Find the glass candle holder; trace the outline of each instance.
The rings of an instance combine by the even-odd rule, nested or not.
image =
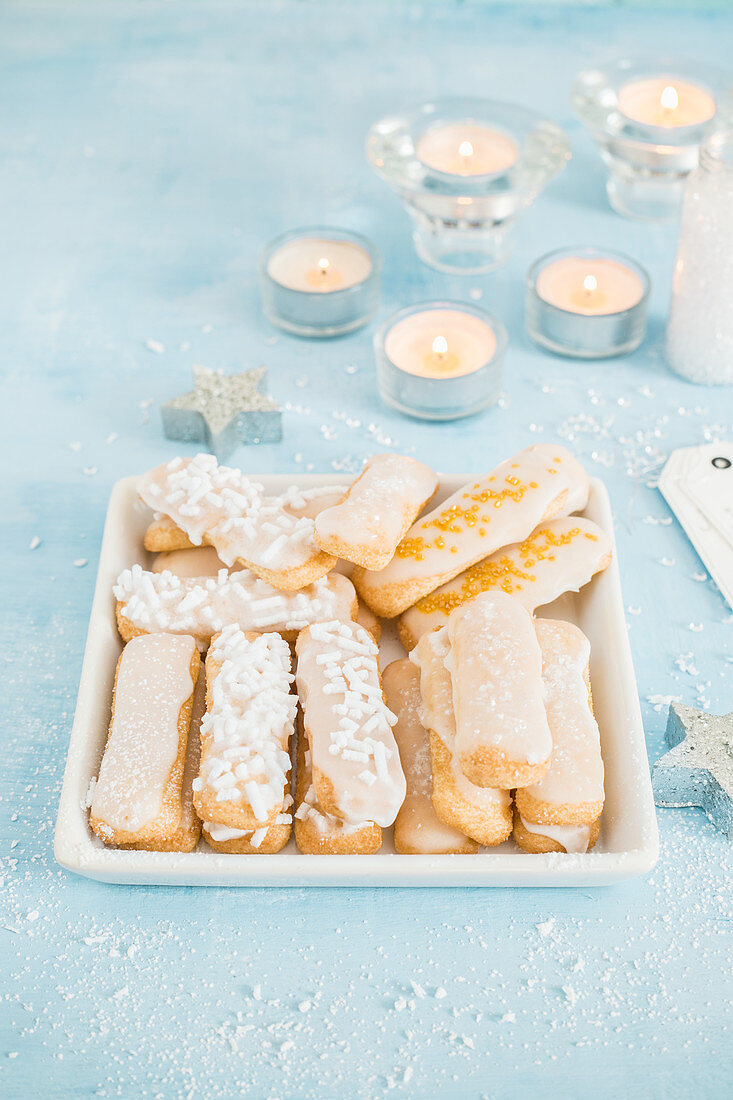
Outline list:
[[[532,266],[527,275],[525,316],[528,334],[536,344],[552,352],[576,358],[606,358],[630,352],[640,344],[645,335],[650,281],[645,269],[627,257],[607,250],[568,248],[545,255]]]
[[[387,319],[377,332],[374,340],[379,394],[385,403],[403,413],[417,418],[431,420],[449,420],[472,415],[495,403],[500,395],[508,334],[500,320],[484,310],[466,304],[447,301],[431,301],[402,309]]]
[[[733,383],[733,309],[731,296],[733,285],[733,129],[712,136],[701,148],[699,167],[689,177],[685,192],[670,314],[666,337],[666,358],[673,370],[690,381],[709,384]]]
[[[455,98],[423,105],[380,120],[371,127],[366,144],[367,157],[375,170],[399,194],[413,222],[413,237],[418,256],[433,268],[450,273],[474,274],[490,271],[503,262],[511,251],[511,234],[518,217],[566,164],[571,155],[565,134],[556,124],[525,108],[486,99]]]
[[[611,207],[624,216],[652,221],[678,217],[686,176],[697,166],[700,143],[715,129],[732,123],[732,102],[725,88],[729,82],[725,74],[717,73],[711,66],[677,59],[624,59],[610,65],[580,72],[572,89],[571,98],[576,113],[596,140],[608,169],[607,192]]]
[[[363,236],[343,230],[323,227],[312,227],[288,232],[274,239],[263,251],[260,262],[260,277],[264,314],[272,324],[295,335],[320,338],[342,335],[362,327],[374,317],[378,309],[381,259],[376,247]]]

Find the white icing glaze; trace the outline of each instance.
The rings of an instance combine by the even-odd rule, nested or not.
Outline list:
[[[113,589],[115,598],[121,603],[123,615],[135,626],[150,632],[190,633],[205,641],[215,633],[232,624],[237,624],[244,630],[269,631],[297,631],[314,622],[329,618],[350,619],[356,595],[351,582],[339,574],[330,575],[297,592],[287,593],[276,589],[247,570],[231,572],[221,570],[216,578],[180,578],[167,571],[157,574],[144,571],[138,564],[122,573]]]
[[[509,760],[518,764],[538,765],[548,762],[552,751],[552,740],[543,702],[542,657],[530,614],[517,600],[500,592],[488,592],[461,606],[450,616],[447,627],[451,650],[448,661],[451,672],[456,728],[455,750],[459,759],[488,745],[504,752]]]
[[[229,626],[214,638],[207,659],[207,676],[212,666],[216,671],[210,691],[210,706],[201,724],[202,754],[200,774],[195,783],[195,791],[205,791],[223,805],[221,824],[230,824],[226,819],[228,803],[249,805],[257,821],[266,822],[275,806],[282,807],[291,763],[288,749],[294,726],[296,700],[289,690],[292,682],[290,648],[279,634],[268,633],[249,638],[236,626]]]
[[[550,506],[556,506],[555,515],[566,515],[586,506],[589,490],[589,478],[580,465],[563,447],[546,444],[527,448],[501,464],[483,478],[460,489],[441,504],[414,523],[400,543],[393,558],[383,570],[355,573],[357,591],[368,603],[389,602],[390,615],[399,614],[421,597],[503,546],[526,538],[543,519]],[[564,492],[565,496],[560,504],[555,503]]]
[[[526,794],[537,800],[560,805],[604,801],[604,771],[600,747],[600,735],[589,701],[588,689],[584,674],[590,659],[590,643],[574,624],[552,620],[538,619],[534,625],[541,650],[546,712],[553,740],[553,751],[549,770],[540,782],[526,788]]]
[[[158,553],[153,561],[152,572],[157,573],[168,571],[180,578],[207,577],[216,577],[225,567],[213,547],[203,546],[190,549],[177,550]]]
[[[493,788],[480,788],[469,781],[460,769],[455,754],[456,729],[453,702],[453,687],[450,673],[445,664],[451,652],[447,629],[443,629],[424,635],[409,657],[410,661],[417,666],[420,672],[421,709],[420,714],[422,723],[439,737],[451,755],[451,765],[456,789],[467,801],[478,807],[508,806],[511,799],[509,791]]]
[[[196,546],[205,538],[216,550],[222,561],[229,566],[241,560],[266,570],[285,571],[304,565],[321,553],[314,540],[314,521],[307,516],[296,514],[278,498],[265,496],[262,486],[249,480],[237,469],[219,465],[213,455],[200,454],[191,459],[177,458],[152,470],[141,478],[138,488],[141,498],[151,507],[171,517]]]
[[[378,454],[369,459],[362,474],[352,485],[343,501],[320,512],[315,519],[316,535],[320,546],[349,560],[361,561],[364,556],[370,557],[376,554],[382,563],[388,562],[406,529],[438,487],[438,478],[430,468],[413,458],[392,454]]]
[[[527,832],[537,835],[544,836],[562,845],[568,854],[578,854],[587,852],[590,839],[590,825],[541,825],[529,822],[520,815],[520,819]]]
[[[464,602],[483,591],[500,590],[512,595],[530,611],[553,601],[564,592],[576,592],[589,581],[608,559],[611,553],[610,540],[603,530],[591,521],[581,517],[564,517],[540,524],[528,538],[498,551],[422,599],[403,613],[400,620],[415,643],[425,632],[444,626],[450,613]]]
[[[372,821],[383,827],[392,824],[405,795],[405,780],[391,727],[396,720],[383,701],[377,662],[377,646],[366,630],[354,623],[332,621],[313,625],[299,635],[296,645],[298,659],[297,684],[309,737],[313,768],[332,785],[334,801],[343,820],[352,825]]]
[[[124,648],[117,675],[114,702],[114,715],[91,804],[92,815],[115,831],[137,833],[156,820],[162,809],[162,800],[180,747],[179,712],[194,690],[190,669],[195,646],[194,638],[158,634],[135,638]]]

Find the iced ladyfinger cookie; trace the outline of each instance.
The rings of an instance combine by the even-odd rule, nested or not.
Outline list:
[[[552,739],[543,701],[542,656],[531,615],[517,599],[500,592],[489,592],[481,595],[458,608],[450,617],[446,628],[451,648],[449,657],[456,725],[455,751],[461,770],[471,782],[479,786],[510,789],[538,782],[547,773],[552,750]]]
[[[381,570],[390,560],[398,544],[426,503],[432,498],[438,487],[438,478],[430,468],[413,458],[391,454],[380,454],[369,459],[362,474],[355,481],[338,504],[319,512],[315,520],[315,536],[317,544],[326,552],[371,570]]]
[[[545,776],[537,783],[516,791],[515,839],[520,846],[530,851],[566,850],[575,852],[587,850],[598,837],[598,821],[604,805],[604,770],[601,756],[599,730],[592,711],[589,672],[590,646],[588,640],[577,627],[567,622],[539,619],[534,625],[541,650],[546,712],[553,740],[552,760]]]
[[[304,730],[301,710],[299,710],[297,726],[298,734],[295,811],[294,829],[297,846],[303,854],[331,855],[336,854],[373,854],[382,847],[382,830],[373,822],[350,824],[324,811],[319,805],[312,779],[311,755]]]
[[[294,726],[296,701],[290,690],[292,681],[290,648],[281,636],[275,633],[255,634],[231,625],[213,638],[206,662],[207,690],[207,711],[201,725],[201,762],[199,775],[194,785],[194,801],[197,813],[212,834],[209,822],[250,833],[273,825],[284,811],[291,765],[289,748]]]
[[[212,635],[235,623],[245,630],[274,631],[293,641],[299,631],[311,623],[330,618],[350,619],[357,614],[357,600],[351,582],[339,574],[333,574],[297,592],[289,593],[279,591],[247,570],[228,573],[224,569],[215,577],[180,578],[167,571],[158,574],[145,571],[137,565],[121,574],[113,590],[116,601],[116,615],[120,635],[126,641],[141,633],[167,632],[193,634],[202,650],[206,648]]]
[[[356,624],[333,620],[308,627],[299,634],[296,644],[298,693],[302,704],[316,797],[322,810],[352,825],[372,821],[383,828],[392,824],[405,797],[406,785],[391,727],[397,720],[384,703],[377,660],[377,646],[366,630]]]
[[[580,517],[564,517],[543,523],[524,541],[503,548],[421,599],[401,615],[399,622],[399,639],[409,652],[424,633],[445,625],[451,612],[481,592],[499,590],[513,596],[530,611],[553,601],[565,592],[576,592],[597,573],[608,567],[612,556],[610,540],[603,530],[591,521]]]
[[[447,630],[443,628],[424,636],[410,655],[410,661],[420,670],[421,722],[429,730],[432,777],[432,801],[439,819],[483,845],[494,846],[506,840],[512,832],[512,802],[509,790],[483,788],[472,784],[462,772],[455,755],[456,732],[451,675],[446,663],[451,653]]]
[[[352,578],[358,593],[378,616],[394,617],[477,562],[503,547],[526,538],[544,520],[571,513],[584,507],[588,499],[589,479],[582,467],[564,448],[552,445],[538,445],[523,450],[480,480],[468,484],[413,524],[397,547],[394,556],[387,566],[378,572],[356,568]]]
[[[394,840],[396,851],[402,854],[456,854],[473,853],[478,850],[478,843],[451,826],[443,823],[437,815],[432,799],[432,777],[430,756],[429,735],[419,717],[421,707],[420,688],[420,673],[415,665],[406,659],[391,663],[383,672],[383,684],[387,705],[398,716],[394,731],[407,784],[407,794],[395,821]]]
[[[249,569],[275,587],[287,591],[297,590],[324,576],[335,565],[335,558],[323,552],[314,541],[314,521],[306,516],[297,516],[277,498],[266,498],[261,485],[251,481],[238,470],[218,464],[214,456],[201,454],[190,460],[178,458],[149,472],[140,479],[138,490],[142,500],[155,510],[168,516],[182,529],[194,545],[211,544],[227,566],[237,565]]]
[[[189,839],[193,826],[187,830],[182,825],[182,788],[195,685],[199,674],[200,659],[194,638],[158,634],[135,639],[124,649],[117,666],[108,738],[91,802],[90,826],[106,845],[158,851],[191,850]]]
[[[334,505],[342,498],[348,487],[344,485],[318,487],[310,490],[301,490],[295,486],[291,486],[282,494],[273,498],[295,517],[303,516],[312,519],[324,508]],[[171,552],[193,548],[194,544],[184,530],[169,516],[157,512],[144,535],[144,548],[152,552]],[[201,540],[201,546],[208,546],[207,538],[204,533]]]

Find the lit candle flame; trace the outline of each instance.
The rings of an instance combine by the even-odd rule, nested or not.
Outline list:
[[[675,110],[678,106],[679,98],[676,88],[673,86],[666,86],[663,90],[660,97],[660,102],[663,109],[668,110]]]
[[[596,290],[598,285],[597,280],[593,275],[587,275],[583,280],[583,286],[586,292],[591,293]]]
[[[461,142],[459,146],[459,152],[460,156],[465,157],[471,157],[474,153],[474,147],[471,142],[466,140]]]
[[[437,336],[432,343],[432,351],[439,357],[441,357],[447,353],[448,349],[448,345],[446,339],[441,336]]]
[[[321,273],[325,275],[330,265],[330,261],[324,257],[318,260],[318,267]]]

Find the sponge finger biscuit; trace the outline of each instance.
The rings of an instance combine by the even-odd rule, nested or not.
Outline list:
[[[396,819],[394,829],[394,841],[397,852],[404,854],[459,854],[476,853],[479,844],[451,825],[446,825],[437,814],[432,798],[433,790],[429,736],[419,717],[421,705],[420,688],[420,674],[416,666],[407,659],[392,662],[383,672],[383,683],[387,704],[398,718],[394,731],[407,784],[407,793]]]
[[[446,628],[451,649],[450,663],[456,724],[455,752],[461,770],[472,783],[484,787],[517,788],[539,781],[548,771],[552,749],[552,739],[543,700],[542,655],[530,614],[516,599],[501,592],[487,592],[459,607],[450,617]]]
[[[197,813],[202,820],[251,833],[274,824],[283,810],[291,764],[289,750],[293,729],[296,701],[290,690],[292,681],[290,648],[279,634],[245,632],[231,625],[214,638],[206,662],[207,688],[207,711],[201,725],[201,762],[199,775],[194,785],[194,800]]]
[[[486,591],[499,590],[515,597],[530,611],[553,601],[564,592],[577,592],[596,573],[605,569],[610,563],[612,555],[610,540],[603,530],[591,521],[580,517],[564,517],[542,523],[523,541],[501,549],[420,600],[401,615],[399,622],[399,639],[409,652],[424,633],[445,625],[451,613],[468,600]]]
[[[335,565],[335,558],[323,552],[314,541],[314,521],[306,516],[297,516],[277,498],[266,498],[262,486],[249,480],[237,469],[218,465],[214,456],[202,454],[188,460],[177,458],[150,471],[140,479],[138,490],[141,497],[150,507],[169,516],[195,546],[205,541],[214,547],[224,563],[248,568],[277,588],[290,591],[303,587],[326,574]]]
[[[553,739],[552,759],[548,771],[540,781],[516,792],[517,809],[525,821],[538,825],[588,825],[600,816],[604,802],[604,772],[598,727],[592,712],[589,673],[590,644],[581,631],[572,624],[562,621],[538,619],[535,628],[541,650],[546,714]]]
[[[145,571],[136,565],[121,574],[113,590],[116,601],[116,615],[120,636],[126,641],[139,634],[163,631],[190,634],[196,637],[201,649],[205,649],[213,635],[234,623],[245,630],[278,632],[288,640],[295,640],[298,631],[311,623],[334,618],[350,620],[357,612],[357,601],[351,582],[336,572],[298,592],[288,593],[279,591],[246,570],[228,573],[224,569],[214,578],[180,578],[167,571],[158,574]]]
[[[158,851],[189,850],[194,823],[183,822],[182,788],[195,685],[198,677],[200,661],[194,638],[159,634],[136,639],[124,649],[117,666],[108,738],[91,801],[90,826],[105,844]]]
[[[380,570],[389,562],[398,544],[416,517],[438,488],[438,478],[430,468],[413,458],[394,454],[379,454],[369,459],[363,472],[351,486],[338,504],[320,511],[315,520],[315,539],[324,551],[368,569]]]
[[[314,624],[301,632],[296,642],[298,692],[304,711],[305,728],[311,755],[313,782],[320,808],[350,824],[360,824],[369,819],[383,828],[393,823],[405,794],[405,780],[391,728],[396,720],[384,703],[377,660],[377,646],[365,629],[354,623],[334,621]]]

